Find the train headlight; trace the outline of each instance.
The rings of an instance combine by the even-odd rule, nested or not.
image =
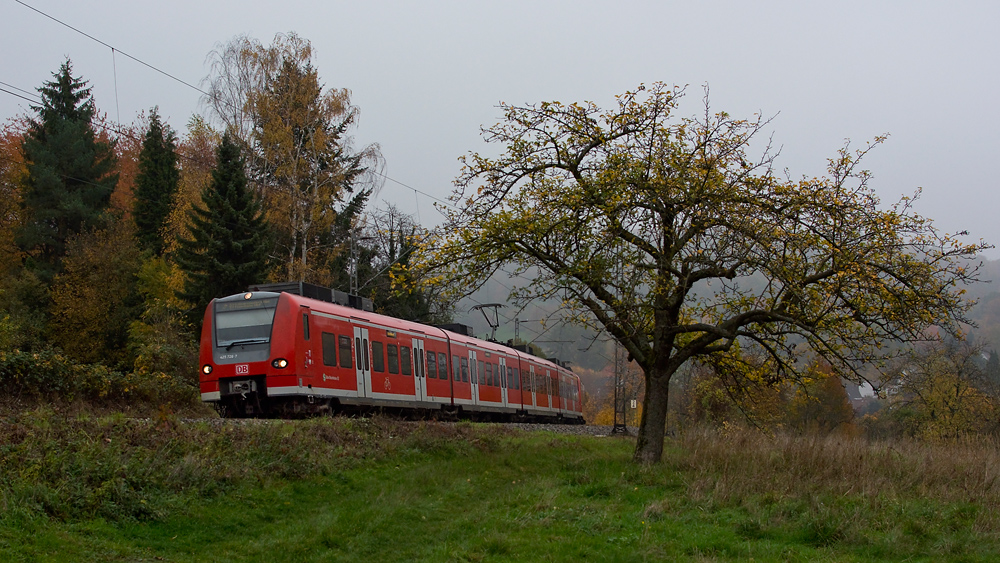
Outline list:
[[[272,361],[272,366],[277,369],[282,369],[288,366],[288,363],[287,359],[279,358]]]
[[[206,375],[211,374],[213,370],[213,367],[209,364],[205,364],[202,368],[202,373]]]

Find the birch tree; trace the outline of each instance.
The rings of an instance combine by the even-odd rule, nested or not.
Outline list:
[[[274,228],[288,279],[327,283],[336,278],[328,270],[334,255],[348,248],[347,239],[359,213],[376,187],[381,158],[377,144],[355,149],[350,133],[357,121],[360,110],[351,104],[349,89],[325,89],[312,62],[313,50],[308,41],[294,34],[278,35],[269,48],[246,36],[236,38],[213,53],[213,74],[210,78],[207,101],[213,113],[242,146],[247,157],[249,177],[266,202],[267,219]]]

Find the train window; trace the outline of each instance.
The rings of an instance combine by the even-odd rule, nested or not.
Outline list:
[[[310,333],[309,318],[308,314],[303,314],[304,339],[308,341],[310,338]]]
[[[438,353],[438,374],[440,379],[444,380],[448,380],[447,362],[447,358],[446,354],[442,353]]]
[[[485,385],[484,372],[484,361],[479,359],[477,363],[478,367],[477,373],[479,374],[480,379],[479,383],[484,383]]]
[[[344,368],[352,368],[353,366],[352,361],[351,340],[350,336],[340,335],[338,337],[339,346],[340,366]]]
[[[515,390],[519,388],[519,382],[517,381],[516,372],[512,367],[508,366],[506,371],[508,388],[512,386]]]
[[[486,362],[485,367],[485,378],[488,385],[492,386],[493,378],[493,374],[492,365]]]
[[[406,346],[400,346],[400,357],[402,370],[402,374],[408,376],[412,374],[410,348]]]
[[[365,371],[369,370],[369,342],[366,337],[363,341],[363,362],[362,366]]]
[[[436,356],[434,352],[428,352],[426,356],[427,368],[427,378],[437,378]]]
[[[223,347],[236,343],[251,344],[266,343],[270,341],[272,323],[278,298],[257,299],[247,301],[216,303],[214,308],[215,314],[215,329],[216,346]]]
[[[355,346],[356,362],[359,367],[363,366],[362,359],[362,343],[360,337],[356,336],[355,339]]]
[[[469,363],[468,358],[463,357],[460,359],[461,369],[461,378],[462,382],[469,382]]]
[[[494,387],[502,387],[502,371],[498,364],[494,364]]]
[[[399,374],[399,351],[397,345],[393,344],[387,344],[388,370],[390,374]]]
[[[326,366],[337,366],[336,356],[337,340],[336,335],[325,332],[321,332],[323,363]]]
[[[460,371],[458,357],[457,355],[453,355],[452,359],[452,363],[454,375],[454,381],[460,381]]]
[[[383,343],[378,341],[371,341],[372,349],[372,367],[374,372],[385,372],[385,364]]]

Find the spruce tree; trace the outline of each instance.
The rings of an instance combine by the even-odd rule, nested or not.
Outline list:
[[[179,296],[193,305],[190,320],[197,323],[205,307],[213,298],[243,291],[250,285],[264,281],[269,268],[269,256],[272,239],[262,213],[262,205],[256,194],[248,187],[243,158],[238,147],[227,132],[217,150],[217,164],[210,183],[202,193],[203,207],[196,206],[190,214],[190,237],[181,239],[176,256],[177,263],[186,274],[184,289]]]
[[[31,106],[38,114],[37,120],[31,120],[23,145],[29,172],[23,202],[26,220],[17,237],[18,245],[28,253],[36,271],[43,280],[50,281],[59,270],[67,239],[74,234],[102,224],[104,213],[117,182],[116,161],[112,145],[97,138],[92,122],[95,115],[95,107],[91,91],[83,80],[72,76],[71,62],[67,60],[54,75],[54,80],[39,88],[42,101],[41,106]]]
[[[162,255],[164,243],[161,231],[170,212],[174,196],[178,190],[179,180],[178,156],[176,150],[177,137],[171,128],[162,123],[156,107],[150,110],[150,124],[144,139],[139,159],[139,171],[137,177],[133,212],[137,231],[136,235],[142,249],[151,251],[156,255]]]

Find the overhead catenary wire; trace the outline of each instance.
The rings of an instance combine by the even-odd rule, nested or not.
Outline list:
[[[209,96],[209,93],[159,68],[125,52],[75,27],[20,0],[14,0],[18,3],[33,11],[62,25],[98,43],[131,59],[140,64],[188,87]]]
[[[201,88],[124,51],[49,14],[28,4],[22,0],[14,0],[19,4],[111,50],[114,64],[114,56],[116,52],[136,62],[193,90],[211,98],[211,94]],[[456,208],[452,203],[396,180],[380,172],[375,172],[384,178],[449,207]],[[33,101],[15,93],[0,89],[5,92],[29,101]],[[117,77],[115,68],[116,109],[118,104],[117,95]],[[120,112],[117,119],[120,126]],[[21,89],[7,85],[12,88]]]
[[[4,88],[0,88],[0,91],[25,100],[29,102],[35,102],[34,100],[16,92],[11,91]]]
[[[458,208],[451,202],[437,197],[388,176],[381,172],[374,172],[378,175],[385,179],[411,190],[428,198],[436,201],[444,205],[454,209]]]
[[[20,88],[12,84],[0,81],[0,85],[5,86],[12,89],[20,92],[29,96],[33,96],[36,98],[38,97],[36,93],[31,91]],[[21,97],[29,102],[33,100],[19,95],[15,93],[4,90],[6,92],[16,96]]]
[[[116,119],[117,123],[121,123],[120,109],[118,92],[117,79],[117,70],[115,56],[115,49],[111,48],[113,67],[114,90],[115,94],[116,114]]]

